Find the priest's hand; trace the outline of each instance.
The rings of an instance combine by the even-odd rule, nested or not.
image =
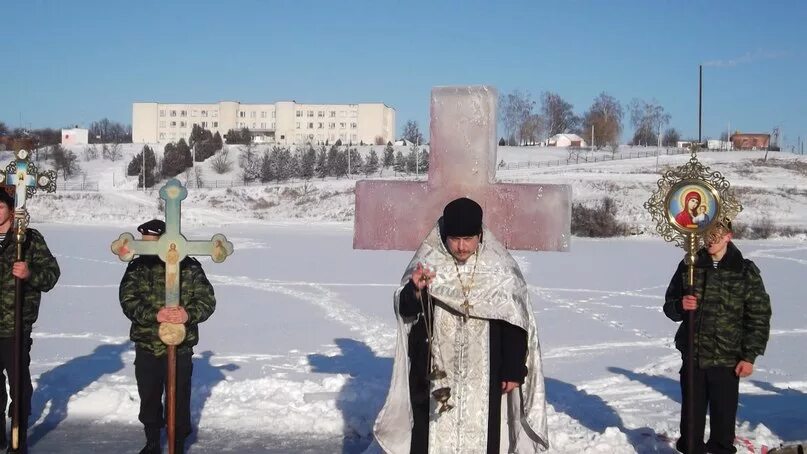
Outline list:
[[[415,269],[412,273],[411,279],[413,283],[418,290],[421,290],[429,285],[436,275],[436,273],[432,270],[423,266],[420,262],[418,262]]]
[[[518,382],[504,381],[503,380],[502,384],[502,393],[505,394],[509,393],[520,386]]]
[[[21,261],[14,263],[12,269],[12,275],[16,278],[23,280],[27,280],[30,276],[30,270],[28,267],[27,262]]]

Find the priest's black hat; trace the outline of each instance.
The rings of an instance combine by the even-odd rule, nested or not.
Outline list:
[[[482,224],[483,212],[481,206],[473,200],[464,197],[453,200],[445,206],[443,213],[443,236],[465,237],[477,235],[482,233]]]
[[[160,236],[165,232],[166,228],[165,222],[161,220],[157,219],[153,219],[146,222],[137,227],[138,232],[144,235]]]

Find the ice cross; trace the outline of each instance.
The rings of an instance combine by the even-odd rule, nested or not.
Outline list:
[[[111,245],[112,252],[123,261],[131,261],[135,255],[157,255],[166,264],[165,269],[166,273],[165,306],[170,307],[179,305],[180,288],[179,281],[181,261],[188,255],[204,256],[211,256],[213,261],[217,263],[223,262],[233,251],[233,245],[221,234],[216,234],[208,241],[188,241],[181,232],[181,201],[187,197],[187,191],[177,179],[171,179],[160,190],[160,196],[165,202],[165,214],[166,232],[156,241],[135,240],[131,233],[123,233]],[[165,344],[172,345],[164,339]]]
[[[4,174],[3,180],[7,186],[15,186],[16,190],[15,195],[15,210],[25,210],[27,198],[35,193],[37,189],[41,189],[47,192],[54,192],[56,189],[56,173],[52,170],[41,172],[38,171],[36,166],[28,160],[30,153],[26,150],[22,149],[15,152],[16,159],[7,165]]]
[[[465,196],[473,199],[483,206],[485,223],[508,249],[559,251],[569,250],[571,189],[568,185],[496,183],[495,178],[497,159],[496,113],[497,93],[494,87],[472,86],[468,87],[435,87],[431,94],[431,108],[429,173],[427,182],[365,180],[357,182],[354,234],[354,249],[381,249],[414,250],[425,237],[441,214],[446,203],[456,198]]]

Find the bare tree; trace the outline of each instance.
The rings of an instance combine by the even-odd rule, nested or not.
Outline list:
[[[531,135],[538,131],[532,119],[535,102],[533,101],[529,92],[523,92],[515,90],[508,94],[501,94],[499,100],[499,118],[503,125],[508,138],[512,137],[516,138],[518,144],[523,144],[528,138],[524,135]]]
[[[519,134],[520,138],[523,142],[524,145],[532,145],[541,140],[545,132],[545,124],[544,119],[541,115],[533,114],[528,116],[521,126]]]
[[[670,114],[666,113],[663,108],[655,99],[649,102],[639,99],[633,99],[630,105],[631,121],[635,129],[633,141],[633,145],[644,144],[651,144],[655,145],[658,141],[658,136],[662,128],[668,124],[671,118]]]
[[[121,144],[113,142],[112,143],[104,144],[102,146],[102,155],[103,159],[106,159],[114,162],[122,158]]]
[[[561,98],[558,94],[550,92],[544,92],[541,97],[541,113],[546,123],[546,131],[549,137],[559,134],[573,132],[579,124],[580,120],[573,112],[572,105]]]
[[[258,179],[261,175],[261,158],[257,152],[255,144],[250,142],[241,146],[241,154],[239,160],[240,167],[242,168],[242,175],[244,183]]]
[[[665,131],[663,137],[662,142],[662,146],[673,147],[677,146],[677,142],[680,141],[680,133],[674,128],[670,128]]]
[[[194,178],[196,183],[196,187],[199,188],[203,187],[202,170],[200,166],[196,166],[194,167],[193,168]]]
[[[83,157],[85,161],[96,160],[100,154],[98,149],[96,145],[92,144],[84,148]]]
[[[583,121],[583,134],[588,140],[590,145],[598,149],[617,143],[618,144],[620,135],[622,131],[622,121],[624,114],[621,104],[614,98],[604,92],[603,91],[594,101],[588,112],[586,112]]]
[[[88,129],[89,141],[92,143],[118,143],[131,142],[131,126],[118,123],[105,118],[101,120],[91,123]]]
[[[420,131],[417,122],[412,120],[408,120],[404,127],[402,138],[409,142],[422,144],[424,142],[422,133]]]
[[[76,156],[72,151],[68,150],[57,144],[52,146],[52,152],[54,163],[54,168],[57,173],[61,171],[64,180],[68,180],[72,175],[80,171],[80,168]]]

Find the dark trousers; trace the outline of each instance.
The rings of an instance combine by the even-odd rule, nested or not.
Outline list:
[[[738,404],[739,379],[734,372],[734,367],[715,367],[703,369],[696,367],[694,381],[694,421],[695,453],[686,454],[700,454],[706,452],[718,454],[731,454],[737,452],[734,446],[736,413]],[[676,445],[679,451],[686,453],[687,442],[686,437],[689,420],[683,404],[680,428],[682,436]],[[681,385],[683,401],[687,402],[689,397],[686,384],[688,376],[685,366],[681,371]],[[703,444],[707,406],[710,414],[710,437],[707,443]]]
[[[29,367],[30,365],[30,352],[32,344],[32,340],[29,333],[23,333],[23,340],[22,356],[21,360],[22,366],[20,373],[21,394],[20,421],[21,438],[23,439],[27,431],[28,419],[31,409],[32,386]],[[7,375],[11,390],[11,397],[15,394],[15,384],[11,378],[14,372],[13,367],[13,338],[0,338],[0,377],[4,371]],[[6,406],[9,398],[5,390],[5,376],[2,379],[3,388],[0,392],[0,405],[3,407],[1,412],[5,412]],[[11,415],[13,407],[17,403],[12,400],[8,415]]]
[[[136,351],[135,364],[135,373],[140,401],[139,419],[144,426],[148,441],[159,441],[161,430],[165,425],[163,398],[167,373],[167,356],[158,357],[147,351],[138,347]],[[176,401],[175,424],[177,441],[183,441],[191,432],[190,405],[192,362],[191,353],[177,354],[176,381]]]

